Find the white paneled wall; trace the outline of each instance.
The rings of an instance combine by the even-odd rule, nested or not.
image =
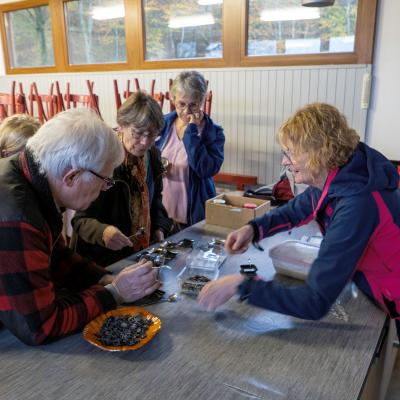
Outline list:
[[[209,87],[213,92],[212,119],[224,127],[226,137],[225,160],[222,170],[226,172],[258,176],[259,182],[269,183],[277,179],[280,169],[280,151],[275,139],[277,130],[281,123],[302,105],[316,101],[327,102],[337,106],[347,117],[349,122],[364,139],[367,110],[360,108],[363,74],[370,71],[370,65],[360,65],[336,66],[217,69],[205,69],[201,70],[209,81]],[[156,79],[156,92],[168,90],[168,79],[175,77],[179,70],[156,70],[148,71],[28,75],[5,76],[0,78],[0,92],[9,92],[12,79],[23,83],[25,92],[29,92],[29,83],[35,80],[41,93],[48,93],[51,81],[59,80],[63,93],[67,82],[71,82],[72,93],[87,94],[86,79],[94,80],[94,92],[100,96],[100,106],[103,118],[114,127],[116,112],[112,79],[117,79],[121,94],[125,89],[127,79],[138,78],[142,88],[149,89],[151,79]],[[165,103],[164,112],[168,111],[168,102]],[[134,86],[132,81],[131,86],[133,91]]]

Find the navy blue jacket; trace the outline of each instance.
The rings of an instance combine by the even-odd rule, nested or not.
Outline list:
[[[255,231],[255,240],[305,224],[312,220],[316,220],[324,237],[317,257],[311,267],[307,280],[304,285],[289,287],[275,281],[253,281],[240,286],[240,290],[248,294],[250,303],[267,309],[305,319],[319,319],[327,313],[347,283],[352,279],[363,292],[374,299],[393,318],[400,318],[400,208],[399,177],[395,168],[384,156],[364,143],[360,143],[348,163],[341,167],[330,171],[322,191],[314,187],[310,187],[288,203],[251,222]]]
[[[215,125],[206,113],[204,116],[205,124],[201,135],[198,135],[198,127],[194,124],[188,124],[183,138],[183,142],[187,153],[189,166],[189,180],[187,214],[187,223],[191,225],[205,218],[205,202],[216,195],[215,186],[212,177],[218,173],[224,160],[224,148],[225,138],[222,127]],[[165,126],[156,142],[156,146],[162,151],[171,132],[172,125],[177,117],[176,110],[164,116]]]

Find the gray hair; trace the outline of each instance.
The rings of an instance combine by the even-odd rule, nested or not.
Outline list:
[[[95,171],[101,171],[108,164],[112,164],[114,168],[122,163],[124,156],[123,147],[115,132],[91,110],[83,108],[75,108],[58,114],[46,123],[28,140],[26,148],[31,151],[35,159],[40,164],[40,172],[58,179],[62,178],[65,172],[71,169],[91,169]]]
[[[171,89],[171,94],[174,99],[179,91],[180,92],[192,97],[198,102],[202,102],[206,96],[207,90],[207,83],[205,79],[202,74],[197,71],[183,71],[177,75],[173,82]]]
[[[122,105],[118,110],[117,115],[117,121],[118,125],[124,128],[132,125],[142,133],[148,130],[153,131],[153,134],[159,134],[164,126],[164,120],[162,111],[160,106],[152,96],[142,91],[139,91],[132,94]]]

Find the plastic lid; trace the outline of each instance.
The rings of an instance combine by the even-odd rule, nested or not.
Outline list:
[[[269,256],[273,259],[283,261],[290,263],[294,265],[299,265],[310,266],[314,260],[317,256],[319,251],[319,247],[314,245],[294,240],[290,240],[282,243],[270,249]]]
[[[227,202],[223,199],[214,199],[212,202],[216,204],[224,204]]]

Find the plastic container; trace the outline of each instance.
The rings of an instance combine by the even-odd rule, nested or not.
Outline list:
[[[269,255],[271,258],[275,269],[277,273],[293,277],[298,279],[305,280],[309,272],[311,266],[318,254],[319,250],[319,246],[295,240],[289,240],[273,247],[269,251]]]
[[[177,277],[180,290],[181,293],[197,296],[197,295],[205,284],[209,281],[217,279],[219,275],[219,267],[226,258],[226,254],[217,254],[211,249],[206,251],[199,249],[195,249],[187,257],[185,267]]]
[[[180,293],[190,295],[196,297],[207,282],[217,279],[219,275],[219,269],[210,269],[202,267],[186,266],[177,277],[180,290]]]

